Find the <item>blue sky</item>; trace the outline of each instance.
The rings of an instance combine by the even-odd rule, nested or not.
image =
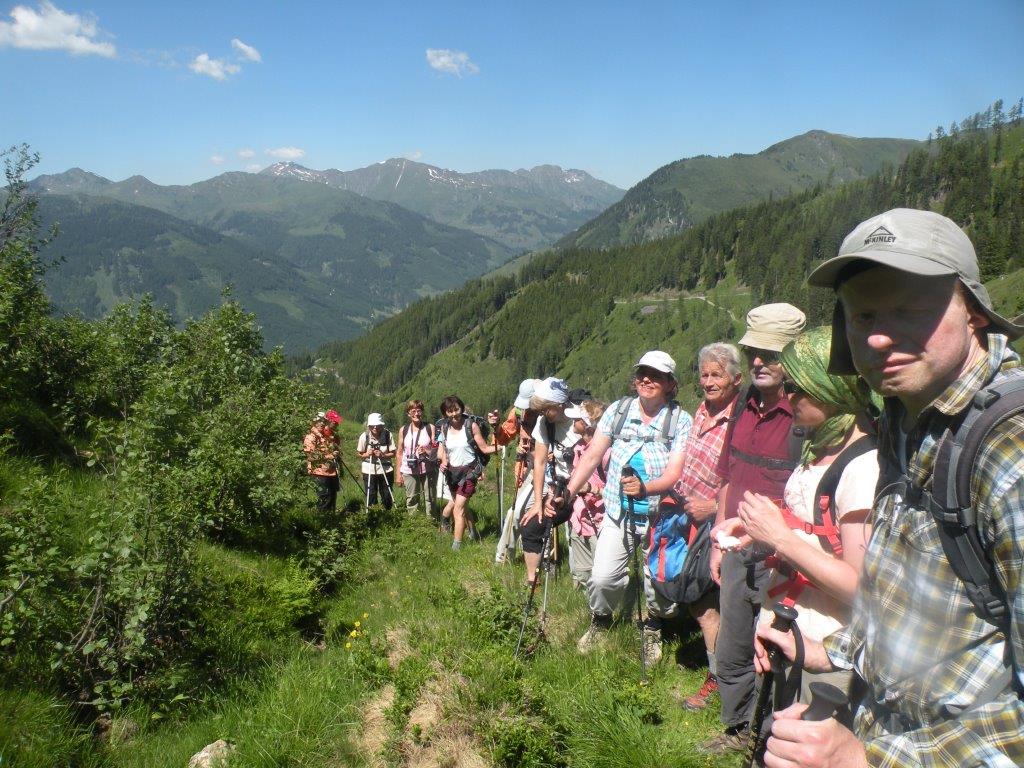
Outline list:
[[[692,155],[758,151],[775,142],[815,128],[853,135],[924,138],[937,123],[947,125],[1003,97],[1009,104],[1024,94],[1024,1],[976,2],[726,2],[609,3],[548,0],[544,2],[308,3],[267,0],[159,3],[88,0],[0,0],[0,144],[26,141],[43,156],[40,172],[58,172],[76,165],[116,180],[138,172],[159,183],[186,183],[291,157],[310,167],[351,169],[399,155],[462,171],[527,167],[547,162],[582,169],[626,188],[669,161]]]

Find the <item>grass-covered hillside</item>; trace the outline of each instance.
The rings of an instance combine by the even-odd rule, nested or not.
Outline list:
[[[816,130],[780,142],[754,155],[735,154],[727,157],[701,156],[679,160],[662,167],[630,189],[623,198],[600,215],[560,241],[560,245],[593,248],[626,245],[673,235],[716,214],[769,198],[789,195],[820,183],[837,184],[870,176],[886,166],[896,166],[921,142],[905,139],[857,138]]]
[[[844,236],[861,220],[890,208],[902,206],[936,209],[964,225],[975,243],[984,275],[999,303],[1010,312],[1021,305],[1015,272],[1024,266],[1024,124],[1017,123],[962,131],[911,153],[899,167],[833,188],[821,184],[798,194],[719,214],[679,235],[633,246],[599,250],[570,249],[538,255],[514,273],[473,281],[457,291],[418,303],[356,340],[323,346],[313,367],[352,415],[391,409],[397,416],[406,397],[460,392],[478,412],[510,402],[520,378],[561,373],[605,399],[621,395],[626,383],[621,377],[634,357],[648,347],[664,347],[687,369],[700,345],[721,338],[737,338],[745,310],[758,303],[785,300],[804,308],[813,324],[831,318],[832,296],[827,292],[808,289],[803,280],[813,264],[836,253]]]

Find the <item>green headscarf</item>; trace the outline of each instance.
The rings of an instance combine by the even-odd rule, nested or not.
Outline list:
[[[858,415],[867,411],[878,412],[878,405],[867,386],[856,376],[840,376],[827,373],[832,335],[830,326],[822,326],[804,332],[781,351],[781,361],[789,377],[799,389],[815,400],[838,411],[812,432],[803,445],[801,463],[809,464],[844,442]]]

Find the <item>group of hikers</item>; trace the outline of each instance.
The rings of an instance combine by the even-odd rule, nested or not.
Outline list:
[[[770,766],[1024,766],[1024,369],[1009,343],[1024,334],[1024,323],[999,316],[982,284],[974,245],[954,222],[930,211],[896,208],[861,222],[807,280],[836,294],[832,324],[808,329],[803,311],[787,303],[766,304],[750,310],[738,346],[722,340],[702,347],[695,363],[703,400],[691,416],[675,400],[681,382],[675,359],[662,350],[647,351],[635,364],[632,393],[608,405],[554,377],[524,380],[508,417],[470,418],[456,396],[445,398],[439,425],[424,424],[422,402],[411,401],[396,444],[373,413],[359,445],[365,484],[390,505],[393,485],[375,486],[377,473],[398,457],[408,508],[432,508],[435,476],[449,497],[442,516],[453,519],[453,548],[473,521],[466,508],[487,455],[516,442],[516,495],[498,544],[497,560],[506,560],[520,540],[528,585],[535,589],[553,550],[552,532],[566,526],[572,579],[586,594],[592,619],[577,648],[585,654],[600,649],[634,582],[645,666],[659,663],[664,622],[686,610],[701,628],[708,661],[708,678],[682,704],[697,711],[720,695],[722,732],[698,746],[709,755],[747,749],[747,763]],[[337,494],[337,462],[320,462],[333,423],[328,411],[305,441],[322,508]]]

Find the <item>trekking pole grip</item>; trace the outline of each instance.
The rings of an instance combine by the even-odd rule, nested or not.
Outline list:
[[[847,703],[848,699],[845,693],[835,686],[822,682],[812,682],[809,686],[811,694],[811,702],[809,706],[801,716],[801,721],[823,721],[833,717],[837,710]]]
[[[784,633],[791,631],[793,625],[797,618],[798,613],[795,608],[779,604],[773,607],[775,615],[771,625],[772,628]],[[783,663],[782,653],[778,647],[772,643],[768,646],[767,651],[773,672],[778,673],[782,671]]]

